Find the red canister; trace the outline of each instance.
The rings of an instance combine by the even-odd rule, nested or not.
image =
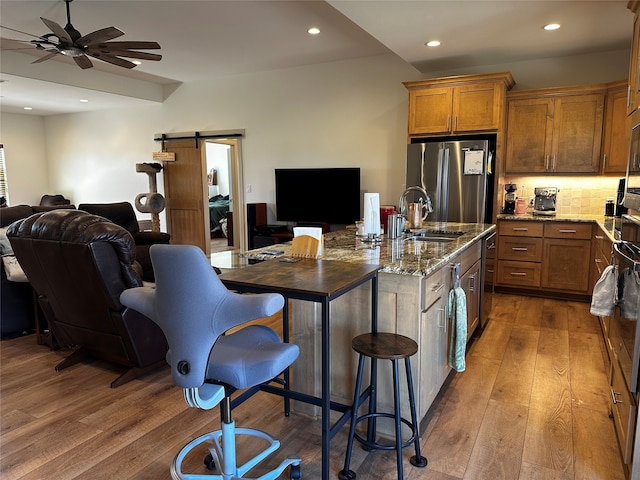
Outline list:
[[[391,205],[383,205],[381,206],[380,207],[380,221],[382,226],[382,230],[386,230],[387,226],[388,218],[389,215],[394,214],[396,213],[395,206]]]

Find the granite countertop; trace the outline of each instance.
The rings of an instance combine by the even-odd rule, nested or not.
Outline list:
[[[608,236],[611,241],[616,241],[614,230],[616,217],[607,217],[600,215],[568,214],[559,214],[552,216],[538,216],[528,213],[524,215],[497,214],[497,220],[529,221],[556,222],[577,222],[596,223],[600,226],[602,231]]]
[[[382,235],[380,243],[369,243],[356,236],[352,228],[324,234],[324,248],[323,259],[381,265],[380,272],[407,275],[425,276],[429,275],[447,263],[455,256],[497,228],[492,224],[453,223],[439,224],[432,222],[425,222],[423,229],[454,231],[464,232],[461,236],[450,242],[429,242],[408,240],[413,235],[407,234],[397,239],[389,239]],[[287,242],[249,251],[243,254],[245,258],[253,260],[268,260],[289,255],[291,250],[291,242]],[[283,252],[276,255],[265,253],[270,251]]]
[[[381,266],[380,272],[406,275],[427,276],[437,270],[474,243],[496,230],[496,225],[488,224],[455,223],[437,224],[433,222],[426,222],[423,229],[455,231],[461,231],[465,233],[452,242],[435,242],[413,241],[409,239],[413,234],[408,233],[397,239],[389,239],[382,235],[380,243],[369,243],[356,236],[352,228],[324,234],[324,250],[323,259],[374,264]],[[567,214],[558,214],[554,216],[515,215],[499,214],[497,220],[506,220],[554,222],[560,221],[597,223],[610,240],[615,241],[614,227],[616,218],[593,215]],[[271,260],[289,255],[291,250],[291,242],[287,242],[249,251],[239,255],[248,260]],[[279,252],[274,255],[266,252]]]

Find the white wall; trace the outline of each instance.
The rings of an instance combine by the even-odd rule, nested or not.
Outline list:
[[[136,172],[136,163],[152,162],[152,152],[161,150],[159,144],[153,141],[153,133],[159,131],[162,106],[150,106],[125,110],[114,110],[76,114],[49,116],[45,118],[47,156],[49,164],[50,183],[63,193],[68,191],[75,204],[126,201],[133,203],[137,194],[148,192],[148,174]],[[158,174],[158,191],[163,192],[162,174]]]
[[[268,202],[269,222],[274,223],[273,205],[275,200],[274,169],[278,167],[307,166],[312,167],[358,166],[362,170],[362,190],[381,193],[381,204],[396,204],[403,187],[407,120],[407,93],[402,82],[436,75],[422,75],[393,54],[378,56],[277,71],[241,75],[182,85],[162,105],[88,113],[52,116],[44,119],[45,154],[39,153],[37,168],[14,157],[8,158],[8,167],[16,176],[33,174],[32,170],[48,164],[49,179],[37,184],[30,183],[30,193],[38,199],[44,189],[63,194],[77,203],[88,202],[133,201],[136,195],[148,190],[146,175],[135,172],[135,163],[152,161],[150,155],[161,147],[152,139],[155,133],[244,129],[246,133],[242,141],[244,185],[251,185],[251,192],[245,191],[245,202]],[[438,72],[437,76],[454,74],[511,71],[519,87],[535,88],[556,85],[578,85],[618,80],[627,77],[629,51],[570,58],[542,60],[458,71]],[[19,148],[26,150],[43,143],[36,128],[15,128],[7,132],[3,125],[4,144],[21,144]],[[43,121],[25,117],[24,123],[36,123]],[[157,181],[162,192],[162,174]]]
[[[212,168],[216,171],[217,185],[208,187],[208,194],[209,198],[215,195],[230,195],[229,163],[230,161],[229,154],[231,147],[228,145],[210,142],[206,142],[206,154],[207,172],[210,172]]]
[[[9,196],[10,205],[26,204],[31,205],[37,205],[44,193],[62,193],[49,188],[49,176],[45,142],[45,129],[43,117],[4,113],[0,116],[0,143],[4,145],[8,184],[10,185]]]
[[[161,147],[152,140],[155,133],[245,129],[245,136],[242,140],[244,183],[251,185],[251,193],[245,192],[245,202],[266,202],[270,204],[269,221],[274,222],[273,204],[275,200],[274,169],[278,167],[301,166],[359,166],[362,170],[362,186],[364,190],[381,192],[382,203],[396,203],[403,184],[407,115],[407,93],[401,81],[419,78],[416,71],[393,55],[366,58],[279,71],[230,77],[180,86],[161,106],[46,117],[45,122],[51,184],[64,191],[71,191],[76,203],[130,200],[147,189],[147,176],[135,173],[135,163],[151,160],[151,153]]]

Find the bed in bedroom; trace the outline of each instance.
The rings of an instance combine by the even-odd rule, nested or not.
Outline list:
[[[223,234],[220,221],[227,218],[227,213],[229,210],[229,195],[215,195],[209,199],[209,206],[210,226],[211,234],[214,235],[219,232],[221,237]]]

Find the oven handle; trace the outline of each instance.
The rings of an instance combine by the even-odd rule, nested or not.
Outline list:
[[[615,252],[633,265],[633,271],[636,272],[640,272],[640,261],[637,261],[631,258],[626,254],[620,250],[619,245],[624,242],[615,242],[613,245],[613,250],[614,248]]]

